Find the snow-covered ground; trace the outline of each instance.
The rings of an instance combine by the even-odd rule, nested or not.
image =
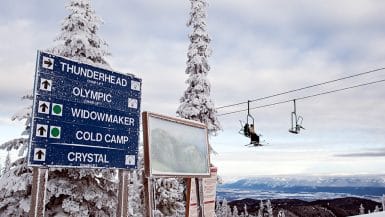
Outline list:
[[[385,212],[379,212],[375,213],[362,215],[358,215],[358,216],[363,217],[385,217]]]

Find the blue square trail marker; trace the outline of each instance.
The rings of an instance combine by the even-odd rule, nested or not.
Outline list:
[[[127,75],[81,63],[62,57],[38,51],[37,57],[34,92],[33,110],[28,162],[29,166],[84,168],[110,168],[127,169],[136,168],[138,157],[139,127],[141,96],[141,79],[129,74]]]

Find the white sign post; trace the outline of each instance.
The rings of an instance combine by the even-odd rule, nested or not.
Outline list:
[[[129,171],[121,169],[119,169],[118,173],[119,178],[118,203],[117,212],[116,216],[119,217],[127,217],[128,215],[128,193],[129,187],[128,189],[129,181]]]
[[[41,217],[45,216],[45,195],[46,185],[48,177],[48,170],[47,168],[43,168],[33,167],[33,177],[32,184],[31,201],[29,215],[29,217]]]

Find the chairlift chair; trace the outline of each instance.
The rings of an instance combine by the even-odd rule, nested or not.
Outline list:
[[[248,110],[247,110],[248,112],[246,117],[246,121],[245,125],[240,119],[241,129],[240,128],[239,133],[247,137],[251,137],[250,136],[249,128],[251,124],[252,125],[254,126],[254,118],[250,113],[250,101],[248,101]]]
[[[245,125],[240,119],[241,128],[239,131],[239,133],[251,139],[250,144],[247,144],[247,146],[264,146],[260,143],[259,139],[263,136],[259,134],[257,134],[254,132],[256,137],[253,137],[250,132],[250,128],[255,126],[254,123],[254,118],[250,113],[250,101],[248,101],[248,112],[246,117],[246,121]],[[254,130],[255,132],[255,129]]]
[[[296,109],[296,102],[297,101],[293,100],[294,106],[294,110],[295,111],[291,112],[291,128],[289,130],[290,133],[297,134],[299,133],[301,129],[306,129],[302,126],[303,118],[302,116],[297,116]]]

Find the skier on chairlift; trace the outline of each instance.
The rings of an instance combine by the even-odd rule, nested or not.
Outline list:
[[[246,123],[243,128],[243,133],[246,137],[250,137],[250,134],[249,125],[250,124]]]
[[[250,144],[258,145],[260,144],[259,141],[259,137],[256,133],[254,127],[254,125],[252,124],[250,124],[249,130],[250,140],[251,138]]]
[[[246,119],[246,123],[243,125],[242,121],[240,121],[242,127],[241,128],[239,132],[245,136],[250,138],[250,143],[249,145],[259,146],[263,146],[260,143],[260,136],[258,135],[257,134],[254,127],[254,118],[250,113],[250,102],[252,101],[248,101],[248,107],[247,111],[248,111]]]

